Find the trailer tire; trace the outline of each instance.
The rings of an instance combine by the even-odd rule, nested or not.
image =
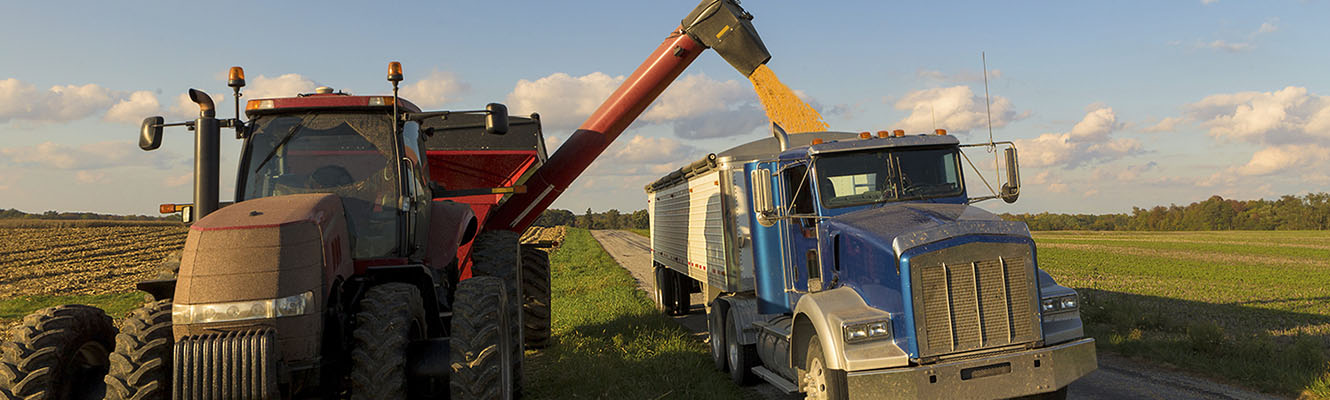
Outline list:
[[[508,301],[507,311],[510,332],[505,336],[514,342],[507,346],[512,350],[511,361],[512,391],[515,397],[520,397],[523,361],[523,309],[521,299],[523,299],[522,284],[523,280],[520,238],[519,233],[503,230],[491,230],[480,233],[473,242],[471,254],[472,262],[472,273],[474,277],[488,276],[502,279]]]
[[[681,316],[688,315],[691,311],[691,297],[693,281],[687,275],[671,270],[673,276],[675,295],[675,307],[671,315]]]
[[[452,399],[474,399],[481,400],[502,399],[504,387],[511,386],[512,382],[504,382],[505,378],[511,380],[513,376],[504,374],[504,343],[510,341],[501,322],[504,302],[503,281],[495,277],[475,277],[459,282],[451,322],[451,336],[449,340],[451,377],[449,381]]]
[[[742,335],[742,328],[738,326],[732,310],[728,310],[725,314],[724,325],[727,329],[724,335],[726,346],[726,351],[731,379],[736,385],[745,386],[753,383],[753,374],[751,370],[756,364],[757,357],[755,345],[751,344],[745,345],[740,342]]]
[[[25,317],[20,325],[10,330],[10,340],[0,345],[0,398],[11,399],[100,399],[106,390],[102,379],[109,369],[109,354],[114,345],[116,331],[111,318],[103,311],[94,307],[82,305],[62,305],[39,310]]]
[[[538,349],[547,347],[550,343],[551,333],[551,276],[549,254],[544,250],[531,246],[523,245],[521,249],[522,253],[523,313],[523,324],[525,345],[526,349]]]
[[[424,339],[426,326],[423,300],[416,285],[397,282],[389,282],[370,287],[359,302],[359,309],[354,316],[355,324],[352,333],[352,345],[350,369],[351,395],[352,400],[389,398],[404,399],[410,391],[410,383],[406,374],[408,345],[413,340]]]
[[[171,389],[173,346],[172,319],[171,313],[172,301],[168,299],[149,303],[131,312],[120,324],[120,330],[115,339],[115,351],[109,355],[110,369],[104,380],[107,386],[106,400],[128,399],[144,400],[159,399],[170,399],[172,395]]]
[[[725,328],[723,315],[726,310],[722,305],[723,301],[717,300],[710,306],[710,311],[707,315],[708,328],[709,334],[710,350],[714,366],[717,370],[723,372],[727,371],[728,363],[727,346],[725,340]]]
[[[800,390],[805,393],[805,398],[811,400],[848,400],[848,389],[846,371],[827,368],[825,358],[819,338],[815,335],[810,338],[806,357],[807,363],[801,374]]]
[[[676,300],[677,290],[675,290],[674,277],[673,271],[666,267],[658,266],[654,267],[655,300],[658,309],[662,312],[671,316],[676,308]]]

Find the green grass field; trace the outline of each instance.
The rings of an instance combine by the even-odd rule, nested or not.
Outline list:
[[[729,381],[725,375],[714,370],[706,347],[682,327],[656,310],[647,295],[638,289],[632,277],[614,261],[585,229],[569,228],[565,242],[551,254],[553,331],[555,344],[547,349],[527,352],[527,399],[685,399],[744,398],[744,393]]]
[[[1248,231],[1208,232],[1036,232],[1040,265],[1064,286],[1076,288],[1083,296],[1082,310],[1088,333],[1096,338],[1101,349],[1169,365],[1272,393],[1330,397],[1330,232]]]

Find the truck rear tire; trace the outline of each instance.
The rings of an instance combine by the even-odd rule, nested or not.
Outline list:
[[[172,393],[171,387],[173,346],[172,319],[172,301],[168,299],[149,303],[131,312],[120,324],[120,330],[115,339],[115,351],[109,355],[110,369],[104,380],[107,386],[106,399],[166,400],[171,399]]]
[[[526,349],[538,349],[548,347],[551,336],[551,283],[549,255],[546,251],[535,247],[523,245],[522,249],[522,273],[523,283],[522,292],[524,296],[523,307],[523,324],[525,345]]]
[[[523,309],[521,299],[524,299],[522,289],[523,283],[520,237],[519,233],[503,230],[493,230],[480,233],[472,244],[472,272],[474,277],[487,276],[501,278],[507,297],[507,312],[510,332],[504,336],[514,341],[508,346],[512,352],[511,361],[512,390],[515,397],[520,396],[523,360]]]
[[[451,335],[449,343],[452,375],[449,381],[452,399],[474,399],[481,400],[502,399],[504,387],[511,386],[513,382],[504,382],[505,378],[512,380],[511,375],[504,376],[504,341],[510,341],[501,323],[504,281],[495,277],[474,277],[459,283],[451,321]]]
[[[109,369],[109,354],[114,345],[116,331],[111,318],[99,308],[82,305],[62,305],[39,310],[25,317],[20,325],[10,330],[10,340],[0,345],[0,398],[11,399],[101,399],[105,393],[103,378]]]
[[[714,366],[717,370],[723,372],[727,371],[728,363],[727,346],[725,340],[724,310],[721,307],[722,301],[716,300],[711,306],[707,316],[710,350]]]
[[[741,343],[742,329],[737,323],[733,315],[735,313],[731,310],[726,312],[724,323],[727,329],[724,336],[730,374],[732,380],[736,385],[745,386],[753,383],[753,376],[752,369],[756,364],[757,357],[755,345],[751,344],[745,345]]]
[[[806,357],[807,363],[801,376],[800,390],[805,393],[805,398],[811,400],[848,400],[848,388],[846,371],[827,368],[819,338],[814,335],[810,340]]]
[[[666,267],[657,266],[654,268],[655,300],[658,309],[662,312],[668,315],[673,315],[675,309],[677,308],[676,303],[677,290],[673,271]]]
[[[412,340],[423,339],[425,335],[425,313],[421,295],[415,285],[397,282],[391,282],[373,286],[367,290],[355,315],[355,326],[352,332],[352,346],[350,371],[352,400],[389,398],[405,399],[410,391],[410,385],[406,374],[408,345]]]

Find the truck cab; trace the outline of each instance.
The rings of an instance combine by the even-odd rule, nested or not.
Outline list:
[[[818,132],[768,138],[709,157],[647,186],[652,219],[653,261],[667,272],[657,274],[665,310],[680,310],[689,288],[706,293],[713,357],[740,384],[759,377],[788,392],[802,391],[810,398],[1002,398],[1041,394],[1064,396],[1066,385],[1096,368],[1093,340],[1084,337],[1075,294],[1039,269],[1034,241],[1024,223],[1004,221],[970,203],[995,197],[1014,202],[1019,186],[1014,147],[1009,143],[985,143],[977,146],[1007,147],[1007,183],[991,196],[973,196],[966,190],[964,146],[942,130],[927,134]],[[684,222],[670,219],[684,214],[719,217]],[[714,179],[716,194],[698,190]],[[687,238],[686,244],[670,243],[672,238]],[[686,201],[689,213],[676,211]]]

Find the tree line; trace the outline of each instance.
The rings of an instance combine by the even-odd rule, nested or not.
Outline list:
[[[576,215],[572,211],[559,209],[549,209],[545,211],[532,223],[536,226],[549,227],[562,225],[590,229],[649,229],[649,216],[645,209],[634,211],[630,213],[623,213],[616,209],[612,209],[601,213],[595,213],[589,207],[583,215]]]
[[[1004,219],[1024,222],[1033,230],[1107,230],[1162,231],[1239,230],[1330,230],[1330,193],[1308,193],[1303,196],[1285,195],[1275,200],[1238,200],[1226,199],[1216,195],[1206,200],[1183,206],[1174,205],[1145,208],[1134,207],[1130,213],[1094,215],[1090,214],[1059,214],[1049,213],[1027,214],[1001,214]]]
[[[0,219],[65,220],[106,220],[129,221],[149,221],[166,220],[179,221],[179,216],[169,216],[123,215],[105,214],[86,212],[61,212],[49,210],[39,214],[33,213],[27,213],[17,209],[0,209]]]

